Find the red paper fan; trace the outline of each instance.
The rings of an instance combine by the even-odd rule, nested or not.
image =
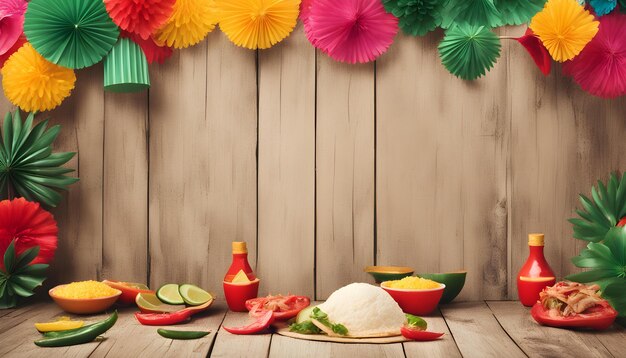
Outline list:
[[[123,30],[138,34],[141,38],[146,40],[168,20],[172,13],[175,0],[104,0],[107,11],[115,23]]]
[[[3,258],[6,250],[12,240],[15,240],[16,253],[17,255],[34,246],[40,246],[40,251],[38,256],[32,263],[47,263],[51,261],[57,246],[57,241],[58,229],[57,224],[52,215],[47,211],[41,208],[39,203],[30,202],[21,197],[16,199],[0,201],[0,254]],[[4,268],[3,264],[0,259],[0,268]]]
[[[550,74],[551,70],[552,59],[548,51],[543,44],[539,38],[534,34],[530,28],[528,28],[524,36],[516,39],[527,51],[531,56],[537,66],[541,71],[546,76]]]
[[[124,31],[121,34],[122,37],[130,38],[134,42],[140,46],[144,53],[146,57],[149,64],[156,62],[161,64],[173,54],[173,49],[169,47],[165,46],[160,46],[156,43],[152,37],[145,39],[141,38],[138,34],[131,33]]]
[[[598,18],[600,24],[598,33],[577,57],[563,64],[563,71],[566,75],[570,75],[580,85],[582,89],[594,95],[605,98],[614,98],[626,94],[626,15],[619,12],[615,12]]]
[[[4,65],[4,64],[8,59],[11,55],[21,48],[27,41],[24,35],[23,35],[18,38],[18,39],[10,49],[0,56],[0,70]]]
[[[385,11],[381,1],[363,0],[346,0],[339,2],[332,0],[314,0],[311,5],[308,20],[304,21],[306,36],[312,44],[326,53],[335,60],[348,63],[362,63],[374,60],[388,49],[398,31],[398,18]]]
[[[307,21],[313,1],[314,0],[302,0],[300,6],[300,13],[299,17],[302,22],[304,23]]]
[[[24,0],[2,0],[0,3],[0,55],[7,53],[15,44],[23,33],[24,16],[27,6],[27,2]]]

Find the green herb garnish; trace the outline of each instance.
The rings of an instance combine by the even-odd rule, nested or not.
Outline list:
[[[294,323],[289,326],[289,331],[294,332],[302,334],[320,334],[321,330],[314,324],[313,324],[311,320],[307,320],[300,323]]]
[[[425,331],[427,328],[427,322],[423,319],[420,317],[409,314],[405,314],[407,319],[407,323],[408,327],[413,328],[418,328]]]
[[[341,324],[335,324],[329,321],[327,314],[322,311],[317,307],[315,307],[312,312],[310,317],[316,320],[325,326],[329,328],[335,333],[344,336],[348,334],[347,328]]]

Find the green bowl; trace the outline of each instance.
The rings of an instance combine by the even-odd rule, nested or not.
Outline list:
[[[373,276],[377,284],[385,281],[398,280],[408,276],[410,276],[414,273],[413,269],[409,267],[391,266],[368,266],[363,270]]]
[[[439,283],[445,284],[445,288],[440,303],[450,303],[456,298],[463,288],[465,283],[467,272],[465,271],[456,271],[458,272],[440,273],[432,273],[418,274],[417,276],[428,279],[432,280]]]

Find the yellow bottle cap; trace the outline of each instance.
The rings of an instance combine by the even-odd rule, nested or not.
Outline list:
[[[528,237],[528,245],[531,246],[544,246],[544,234],[534,233],[536,234],[529,234]]]
[[[246,242],[232,242],[232,253],[235,254],[246,254],[248,253],[247,249]]]

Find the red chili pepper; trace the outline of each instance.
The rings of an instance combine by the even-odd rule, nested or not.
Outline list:
[[[143,325],[171,325],[183,322],[190,318],[194,314],[202,311],[208,308],[212,304],[212,300],[202,305],[189,307],[175,312],[169,313],[146,313],[136,312],[135,315],[136,319]]]
[[[244,335],[257,333],[262,331],[269,327],[273,323],[274,319],[274,311],[267,311],[262,315],[257,317],[254,323],[246,326],[240,327],[228,327],[222,326],[225,330],[233,334],[239,334]]]
[[[401,333],[405,338],[417,341],[430,341],[435,340],[444,335],[444,333],[425,331],[420,329],[408,327],[409,326],[403,326],[401,329]]]

